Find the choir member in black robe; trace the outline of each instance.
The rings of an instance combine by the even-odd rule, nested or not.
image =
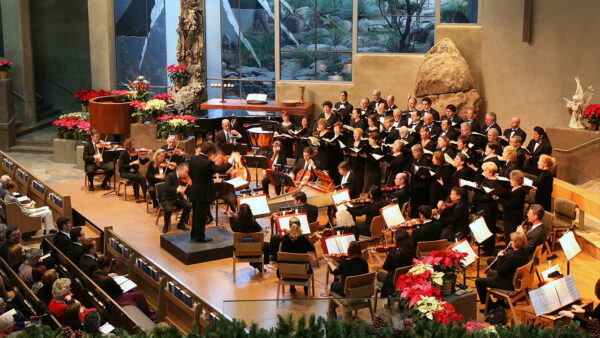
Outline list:
[[[431,139],[430,134],[428,128],[421,128],[420,131],[421,146],[422,146],[424,150],[431,152],[431,153],[435,151],[437,146],[436,142]]]
[[[377,89],[374,89],[372,95],[373,99],[374,100],[370,102],[370,107],[374,109],[375,110],[377,110],[378,106],[387,104],[386,103],[386,100],[383,99],[381,94],[381,90]]]
[[[317,132],[316,136],[319,140],[319,144],[317,147],[317,153],[316,158],[321,164],[323,168],[328,168],[328,145],[324,139],[329,139],[333,138],[333,132],[327,128],[328,122],[324,119],[320,119],[317,123]]]
[[[442,117],[442,121],[445,120],[449,120],[450,124],[450,129],[455,130],[460,128],[460,126],[464,121],[458,116],[457,112],[457,108],[454,104],[450,104],[446,106],[445,112],[445,116]]]
[[[358,181],[357,185],[359,194],[363,192],[364,178],[362,176],[364,172],[364,165],[365,159],[360,155],[368,145],[367,141],[362,141],[363,129],[358,128],[353,131],[353,141],[347,145],[347,148],[345,148],[344,153],[348,157],[348,161],[352,172],[358,177]],[[361,151],[357,153],[349,149],[351,148]]]
[[[543,128],[536,126],[533,132],[533,139],[529,143],[527,147],[529,154],[525,154],[528,160],[527,172],[537,176],[538,172],[537,164],[539,159],[542,154],[551,155],[552,153],[552,146],[548,137]]]
[[[452,180],[451,179],[455,169],[453,165],[447,163],[442,152],[436,150],[432,157],[432,170],[435,174],[431,181],[430,190],[430,206],[436,206],[438,202],[446,200],[450,192]]]
[[[502,156],[503,161],[504,165],[503,169],[500,172],[500,176],[509,177],[511,171],[518,169],[517,160],[517,154],[516,149],[511,146],[506,146],[503,151]]]
[[[351,114],[353,110],[353,106],[348,102],[348,96],[346,91],[342,90],[341,92],[340,90],[340,101],[336,103],[335,104],[334,106],[336,114],[339,116],[343,124],[347,125],[349,123]]]
[[[355,108],[352,112],[350,121],[348,125],[352,128],[355,129],[359,128],[363,130],[365,130],[367,126],[367,124],[366,119],[361,116],[361,111],[357,108]]]
[[[524,176],[522,172],[518,170],[513,170],[510,175],[510,183],[512,190],[501,196],[494,196],[494,198],[499,200],[503,207],[504,233],[506,243],[510,240],[510,233],[516,231],[518,225],[522,223],[524,216],[524,207],[525,199],[528,193],[526,188],[522,186]]]
[[[332,129],[334,124],[339,121],[341,121],[341,120],[337,114],[332,111],[333,104],[329,101],[324,101],[322,105],[323,110],[324,112],[318,116],[317,121],[322,120],[320,119],[325,119],[327,123],[327,128]]]
[[[459,152],[454,158],[454,166],[456,169],[451,178],[452,182],[452,186],[459,186],[460,180],[461,179],[470,181],[474,181],[474,173],[472,169],[467,166],[468,158],[465,154]]]
[[[367,128],[365,131],[366,134],[369,135],[372,133],[379,133],[380,128],[379,127],[379,123],[378,119],[376,115],[372,115],[367,118]]]
[[[509,143],[509,145],[516,149],[516,155],[517,169],[523,171],[525,170],[524,165],[525,167],[526,155],[526,151],[524,147],[522,147],[522,142],[520,136],[517,135],[510,138]]]
[[[451,123],[449,119],[443,119],[441,122],[440,128],[441,128],[440,136],[446,136],[451,140],[457,141],[455,140],[459,137],[459,132],[455,131],[457,130],[451,126]]]
[[[327,163],[326,168],[330,176],[336,183],[339,179],[338,164],[344,160],[344,157],[342,149],[340,146],[340,142],[344,143],[343,125],[341,122],[337,122],[334,126],[334,132],[326,139],[331,139],[331,141],[327,141],[325,138],[320,140],[325,142],[325,147],[327,159]]]
[[[551,172],[554,167],[556,162],[555,158],[551,157],[547,155],[543,154],[538,161],[538,166],[539,172],[536,179],[533,184],[536,190],[535,199],[535,203],[541,205],[544,209],[548,211],[552,210],[551,207],[551,197],[553,189],[553,177]]]
[[[441,151],[444,155],[448,155],[452,160],[455,156],[457,152],[451,146],[449,137],[445,135],[439,137],[437,141],[437,145],[436,149],[437,151]]]
[[[306,116],[302,118],[301,123],[298,134],[294,135],[294,142],[295,146],[294,157],[297,160],[301,159],[303,155],[303,149],[309,146],[308,140],[302,139],[311,135],[311,130],[309,124],[309,118]]]
[[[370,106],[370,103],[368,98],[362,98],[360,102],[360,103],[359,107],[356,108],[360,110],[361,116],[365,118],[371,115],[375,112],[375,109]]]
[[[430,98],[425,96],[422,100],[422,105],[423,109],[422,111],[422,115],[425,116],[425,114],[431,114],[436,122],[440,120],[440,115],[438,111],[431,107],[432,102]]]
[[[363,191],[366,192],[370,187],[374,186],[379,187],[381,180],[380,164],[379,160],[375,159],[372,155],[373,154],[383,155],[384,154],[381,148],[382,147],[378,144],[379,134],[376,132],[369,134],[369,144],[366,148],[366,152],[360,155],[365,159],[364,174],[364,182]]]
[[[293,147],[294,142],[292,133],[295,129],[294,124],[290,120],[290,113],[285,111],[281,113],[283,121],[280,123],[277,129],[274,134],[274,137],[278,139],[282,144],[282,149],[285,156],[290,158],[294,156]]]
[[[431,182],[429,177],[417,175],[417,167],[422,167],[431,168],[431,163],[430,158],[424,155],[423,148],[418,144],[412,147],[413,160],[411,182],[412,185],[411,190],[411,205],[415,206],[419,206],[423,204],[428,205],[430,201],[429,198],[429,191]],[[414,218],[418,217],[418,212],[416,207],[413,207],[411,211],[411,216]]]
[[[467,118],[465,122],[469,123],[471,127],[471,130],[475,132],[480,132],[481,128],[478,120],[477,119],[477,113],[474,107],[470,106],[467,110]]]
[[[385,115],[388,116],[393,116],[393,114],[394,110],[398,109],[398,106],[394,103],[395,99],[393,95],[389,95],[386,99],[386,111]]]
[[[391,153],[394,158],[390,163],[384,162],[388,167],[386,171],[386,186],[394,186],[394,180],[397,174],[409,170],[411,163],[411,159],[409,154],[404,151],[404,142],[401,140],[396,140],[393,144],[391,148]]]
[[[483,211],[484,213],[483,217],[488,228],[493,235],[482,243],[483,249],[484,251],[483,256],[492,256],[495,246],[495,234],[497,231],[496,225],[498,210],[498,201],[482,189],[485,188],[493,189],[500,185],[500,183],[496,177],[496,174],[498,169],[496,165],[490,161],[482,165],[483,175],[484,177],[480,185],[480,189],[476,189],[473,201],[476,206],[476,211],[479,212]]]

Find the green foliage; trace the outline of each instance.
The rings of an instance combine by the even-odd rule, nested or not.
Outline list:
[[[460,12],[466,14],[467,10],[467,1],[463,0],[445,0],[441,2],[441,23],[450,23],[454,22],[455,13]]]

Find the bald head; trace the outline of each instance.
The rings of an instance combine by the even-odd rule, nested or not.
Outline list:
[[[518,117],[512,117],[511,120],[511,129],[514,129],[519,128],[520,124],[520,118]]]

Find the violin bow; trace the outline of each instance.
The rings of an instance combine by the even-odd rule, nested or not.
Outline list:
[[[175,151],[178,147],[178,141],[176,141],[176,145],[174,149],[173,149],[168,161],[167,165],[167,167],[169,163],[170,163],[173,156],[175,152]]]

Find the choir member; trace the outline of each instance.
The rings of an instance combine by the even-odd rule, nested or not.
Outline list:
[[[492,196],[502,204],[503,208],[503,218],[504,224],[505,242],[509,241],[509,235],[516,230],[518,225],[520,225],[523,219],[525,199],[528,193],[527,189],[523,185],[524,174],[518,170],[513,170],[510,175],[510,184],[512,188],[508,193],[501,196]]]
[[[222,149],[223,144],[229,143],[233,143],[233,139],[241,137],[241,135],[236,129],[232,129],[231,122],[227,119],[222,119],[222,130],[218,131],[215,135],[215,144],[217,148]]]
[[[402,126],[406,125],[407,119],[407,117],[403,116],[401,111],[400,108],[396,108],[393,112],[392,114],[393,120],[393,127],[395,128],[399,128]]]
[[[421,130],[426,129],[429,131],[429,134],[432,139],[437,139],[441,132],[441,128],[436,124],[434,122],[434,117],[432,114],[428,114],[423,116],[423,124],[421,128]]]
[[[398,109],[398,106],[394,104],[395,99],[393,95],[389,95],[386,99],[386,116],[393,116],[393,114],[394,110]]]
[[[421,127],[422,123],[421,118],[421,113],[417,110],[415,110],[411,112],[410,118],[407,123],[407,128],[414,130],[411,132],[416,133]]]
[[[360,106],[358,109],[360,110],[361,114],[362,115],[360,116],[367,117],[371,115],[375,112],[375,109],[372,107],[371,106],[368,98],[364,97],[365,98],[362,98],[360,102]]]
[[[443,135],[438,138],[437,143],[437,150],[442,152],[443,154],[447,154],[450,158],[454,158],[456,154],[456,152],[450,145],[450,139],[447,135]]]
[[[421,145],[417,144],[417,145],[412,146],[411,150],[413,155],[413,164],[411,194],[411,205],[416,206],[430,203],[429,194],[430,179],[425,176],[421,176],[417,174],[417,167],[422,167],[429,168],[431,164],[429,157],[425,156]],[[413,207],[411,214],[414,218],[418,217],[417,209]]]
[[[535,199],[535,203],[540,205],[546,210],[551,211],[551,197],[553,189],[553,176],[551,173],[556,163],[556,159],[546,154],[542,154],[538,161],[538,166],[539,172],[533,184],[536,190]]]
[[[417,103],[417,99],[412,97],[408,99],[407,104],[407,110],[403,111],[402,114],[405,121],[407,121],[411,118],[410,117],[414,111],[418,111],[416,107]]]
[[[361,116],[361,111],[359,108],[355,108],[352,112],[351,119],[349,123],[349,126],[355,129],[359,128],[363,130],[367,129],[367,123],[365,119]]]
[[[511,146],[506,146],[503,151],[502,158],[505,162],[504,163],[504,167],[501,171],[499,176],[508,177],[513,170],[515,170],[519,169],[517,163],[517,153],[515,148]]]
[[[418,217],[422,223],[422,224],[412,231],[412,238],[415,246],[417,246],[418,242],[425,241],[433,241],[441,239],[442,230],[442,226],[441,222],[435,219],[432,219],[432,208],[428,205],[418,205],[418,208],[414,208],[417,212]]]
[[[459,154],[463,154],[467,157],[468,161],[466,162],[471,163],[472,163],[474,159],[471,159],[472,155],[474,155],[474,152],[468,147],[469,141],[469,140],[468,136],[466,136],[462,135],[458,137],[456,145],[458,153]]]
[[[388,172],[387,177],[386,183],[387,186],[394,185],[392,180],[396,177],[397,174],[405,171],[409,170],[411,162],[409,155],[405,153],[404,148],[405,146],[403,140],[395,140],[391,148],[392,156],[395,158],[389,163],[383,163],[388,165],[387,172]]]
[[[358,153],[350,150],[346,150],[345,153],[348,157],[349,164],[352,172],[361,177],[363,176],[365,160],[362,156],[358,155],[365,150],[368,145],[366,141],[362,140],[363,130],[358,128],[353,131],[353,141],[347,146],[357,149],[362,150]],[[357,187],[359,193],[363,192],[363,183],[362,179],[358,179]]]
[[[362,187],[359,186],[359,181],[352,171],[348,162],[347,161],[343,161],[338,164],[338,170],[340,178],[338,185],[344,188],[349,188],[349,193],[351,198],[357,198],[359,195]]]
[[[377,116],[377,120],[379,124],[382,124],[386,116],[386,108],[384,104],[379,104],[376,109],[376,113],[372,115]]]
[[[516,149],[516,155],[517,169],[524,171],[525,162],[526,158],[526,151],[524,147],[522,147],[522,144],[521,137],[517,135],[510,138],[509,145]]]
[[[99,147],[101,143],[100,138],[101,137],[100,132],[96,129],[91,130],[91,142],[86,142],[84,147],[83,156],[83,160],[85,163],[85,172],[86,172],[89,184],[88,191],[94,191],[93,181],[98,169],[100,169],[104,172],[105,176],[101,184],[102,189],[110,190],[109,183],[111,178],[114,174],[114,167],[110,164],[102,161],[102,151]]]
[[[447,163],[443,154],[440,150],[433,153],[431,170],[435,173],[430,185],[430,201],[429,205],[433,206],[437,205],[438,201],[442,201],[446,199],[452,187],[452,175],[455,169],[452,165]]]
[[[322,105],[323,111],[323,113],[318,116],[317,121],[319,121],[323,118],[327,123],[326,128],[332,128],[335,123],[341,120],[338,115],[333,112],[332,110],[333,104],[329,101],[324,101]]]
[[[436,147],[436,142],[431,139],[430,132],[428,128],[421,128],[419,133],[420,135],[421,143],[420,143],[424,150],[431,152],[435,151]]]
[[[522,232],[514,232],[510,234],[510,244],[513,250],[502,251],[498,254],[498,258],[494,265],[496,268],[488,273],[487,278],[477,278],[475,283],[479,298],[481,304],[485,304],[487,297],[487,288],[495,288],[505,290],[513,290],[514,286],[514,276],[518,268],[528,263],[529,258],[525,249],[527,245],[527,238]]]
[[[278,171],[282,170],[276,170],[276,166],[280,166],[287,165],[287,159],[286,155],[282,150],[282,144],[279,140],[272,143],[272,150],[266,155],[269,160],[270,165],[269,169],[273,170]],[[263,178],[261,183],[263,188],[263,193],[270,197],[269,188],[269,184],[272,183],[269,178],[265,171],[263,174]],[[281,194],[281,189],[282,187],[280,182],[275,182],[274,185],[276,195]]]
[[[381,268],[387,272],[380,272],[376,275],[379,282],[383,283],[381,291],[381,297],[386,298],[395,292],[395,287],[394,274],[396,269],[399,268],[412,265],[412,262],[415,257],[415,250],[412,239],[406,230],[402,229],[398,229],[395,234],[395,242],[396,246],[389,252]]]
[[[454,166],[456,169],[451,178],[452,182],[452,186],[459,186],[459,180],[461,179],[470,181],[474,181],[474,173],[472,169],[467,166],[468,156],[462,153],[458,153],[454,158]]]
[[[511,118],[511,128],[509,129],[504,130],[503,134],[504,140],[509,141],[513,136],[517,136],[521,137],[521,141],[524,142],[526,139],[527,134],[524,130],[520,128],[520,122],[521,122],[519,117],[515,117]]]
[[[336,103],[335,103],[334,107],[343,124],[348,124],[350,120],[350,116],[353,110],[353,106],[348,102],[348,96],[346,91],[342,90],[341,92],[340,90],[340,101]]]
[[[383,99],[381,95],[381,90],[379,89],[374,89],[372,95],[373,99],[374,100],[370,102],[370,106],[373,110],[377,110],[378,106],[382,104],[384,105],[386,104],[386,100]]]
[[[482,160],[482,163],[489,162],[494,162],[498,168],[500,167],[500,163],[499,154],[501,154],[502,150],[501,146],[498,142],[492,141],[487,144],[485,151],[485,156]]]
[[[452,187],[450,194],[450,204],[444,204],[443,200],[437,203],[437,209],[434,209],[434,214],[439,214],[443,229],[441,238],[445,238],[450,241],[455,241],[467,236],[469,233],[469,210],[468,199],[463,188],[457,187]]]
[[[312,159],[313,153],[312,148],[306,147],[303,151],[303,157],[297,161],[292,171],[289,175],[294,180],[298,174],[302,174],[306,172],[311,171],[314,169],[320,169],[321,165],[319,161]]]
[[[169,167],[169,163],[166,157],[166,151],[162,149],[158,149],[153,156],[153,160],[149,164],[147,168],[146,175],[146,179],[148,183],[148,191],[155,209],[158,208],[158,201],[156,197],[156,190],[155,185],[158,183],[164,182],[166,175],[172,171]]]
[[[353,227],[347,229],[351,230],[354,234],[357,241],[360,235],[367,236],[371,236],[371,231],[370,229],[373,218],[380,215],[380,209],[386,205],[387,203],[382,194],[381,189],[377,186],[374,185],[369,188],[369,197],[372,201],[364,205],[352,207],[348,208],[348,212],[354,217],[365,215],[365,221],[361,223],[358,223]]]
[[[328,168],[328,154],[327,152],[329,147],[324,139],[328,139],[333,138],[333,132],[328,127],[328,122],[324,118],[320,118],[317,123],[317,132],[316,136],[319,140],[319,143],[317,147],[316,154],[316,158],[320,163],[323,168]]]
[[[133,156],[130,154],[135,154],[135,141],[131,138],[124,140],[123,147],[126,150],[121,152],[119,159],[119,169],[120,177],[128,180],[133,186],[133,191],[136,202],[141,204],[141,201],[139,193],[140,187],[145,200],[147,188],[146,179],[139,171],[140,165],[143,165],[150,160],[147,158],[141,158],[142,155],[137,155]]]
[[[441,119],[443,120],[448,119],[450,122],[450,127],[453,129],[459,128],[460,126],[464,121],[457,114],[457,108],[454,104],[449,104],[448,106],[447,104],[445,111],[445,116]]]
[[[454,140],[454,141],[458,138],[459,134],[456,130],[456,129],[451,126],[451,123],[449,119],[442,119],[440,127],[441,131],[440,132],[440,136],[447,136],[450,140]]]
[[[337,168],[338,164],[344,160],[343,152],[340,146],[340,142],[344,143],[343,125],[340,121],[334,124],[333,133],[330,133],[328,138],[332,141],[321,140],[325,142],[326,160],[326,168],[330,176],[336,183],[339,179],[339,174]]]
[[[487,134],[488,131],[493,128],[497,130],[498,131],[498,135],[502,134],[502,131],[500,127],[496,122],[497,118],[495,113],[493,112],[488,112],[485,117],[485,128],[483,131]]]
[[[410,194],[408,184],[408,175],[403,172],[396,174],[394,182],[396,189],[389,195],[389,200],[402,206],[407,202],[408,202],[410,198]]]
[[[475,190],[473,201],[475,203],[477,212],[483,211],[484,220],[488,228],[493,235],[482,243],[483,251],[482,256],[491,256],[495,247],[495,233],[497,232],[496,223],[498,211],[498,204],[497,200],[483,190],[483,188],[495,189],[500,183],[497,178],[496,174],[498,169],[496,165],[492,162],[487,162],[482,165],[483,175],[484,177],[480,185],[481,189]]]
[[[375,133],[376,132],[378,133],[380,129],[379,128],[379,121],[376,115],[371,115],[366,119],[367,121],[367,129],[365,130],[367,134]]]
[[[293,132],[296,128],[290,119],[290,113],[284,110],[281,114],[282,118],[282,122],[278,125],[277,129],[274,133],[274,137],[278,139],[281,143],[281,149],[283,153],[286,157],[292,157],[294,153],[293,152],[293,145],[294,143],[292,130]]]
[[[467,120],[464,122],[468,122],[471,126],[471,130],[475,132],[480,132],[481,128],[478,120],[477,119],[477,113],[475,109],[475,107],[471,106],[467,109]]]
[[[530,154],[526,154],[526,157],[529,159],[527,168],[529,173],[536,175],[538,174],[538,169],[536,165],[539,159],[542,154],[551,155],[552,153],[552,147],[547,135],[542,127],[536,126],[533,132],[533,139],[529,143],[527,147]]]
[[[310,136],[311,131],[309,127],[309,118],[306,116],[304,116],[301,121],[301,125],[300,130],[297,135],[294,136],[295,151],[294,156],[295,159],[298,160],[303,157],[303,151],[305,147],[309,147],[308,141],[301,138],[305,138]]]
[[[429,97],[424,97],[421,103],[423,108],[422,113],[422,114],[424,118],[426,114],[431,114],[433,118],[433,120],[438,121],[440,120],[440,115],[438,111],[431,107],[432,101]]]
[[[374,186],[379,187],[380,185],[381,179],[380,162],[371,155],[374,154],[383,155],[381,148],[378,143],[379,135],[377,132],[374,132],[369,135],[368,145],[365,152],[360,155],[365,159],[364,163],[364,181],[363,192],[367,191],[369,187]]]
[[[413,145],[417,143],[417,139],[409,132],[409,128],[405,126],[403,126],[399,128],[399,140],[403,141],[405,147],[409,149]]]
[[[392,144],[399,136],[398,129],[394,127],[393,126],[394,121],[392,116],[386,116],[383,123],[380,134],[380,138],[381,136],[384,144]]]

